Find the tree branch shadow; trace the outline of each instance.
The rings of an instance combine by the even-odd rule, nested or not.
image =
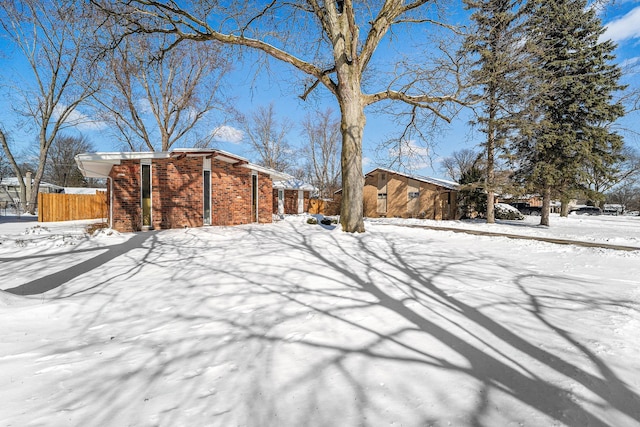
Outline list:
[[[138,233],[126,242],[108,247],[105,252],[68,268],[31,281],[27,283],[11,288],[5,290],[5,292],[23,296],[38,295],[43,294],[57,288],[82,275],[100,267],[112,260],[142,246],[145,241],[151,236],[152,232],[147,233]]]
[[[598,426],[640,423],[640,396],[609,364],[578,339],[553,322],[546,310],[568,301],[581,301],[590,311],[632,303],[621,299],[557,292],[543,303],[530,284],[553,279],[506,264],[498,255],[441,252],[418,230],[411,240],[385,241],[364,235],[348,235],[284,223],[271,226],[248,226],[222,232],[217,228],[154,234],[154,243],[125,274],[112,275],[89,287],[60,294],[80,301],[91,296],[105,296],[101,306],[79,304],[74,315],[74,337],[49,348],[50,354],[84,363],[66,383],[75,393],[58,392],[54,409],[81,408],[76,425],[113,425],[117,422],[159,424],[278,426],[374,425],[394,422],[412,425],[446,425],[490,426],[498,421],[534,423],[539,419],[567,426]],[[513,328],[516,321],[569,344],[579,352],[581,364]],[[484,299],[464,292],[490,278],[497,270],[509,278],[500,288],[483,288]],[[443,407],[463,387],[465,407],[453,407],[446,416],[431,407]],[[595,398],[576,397],[560,378],[580,384]],[[162,287],[145,275],[150,265],[162,280]],[[511,311],[519,318],[493,317],[499,310]],[[478,266],[492,266],[485,275]],[[152,417],[135,419],[137,413]],[[115,413],[130,417],[113,419]],[[224,250],[234,244],[233,254]],[[571,276],[559,278],[569,284]]]

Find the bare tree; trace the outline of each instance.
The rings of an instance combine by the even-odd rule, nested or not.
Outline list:
[[[149,36],[130,36],[107,54],[105,67],[108,71],[106,88],[95,96],[106,121],[112,124],[131,150],[167,151],[176,144],[203,147],[207,147],[215,136],[208,128],[199,132],[198,125],[204,123],[212,110],[231,111],[222,90],[221,80],[230,68],[229,61],[225,59],[217,45],[196,45],[185,43],[165,52],[160,49],[167,43],[166,36],[159,34]],[[117,29],[108,28],[112,33]]]
[[[614,188],[606,195],[606,202],[609,203],[619,204],[623,206],[624,211],[634,211],[640,210],[640,186],[634,185],[638,183],[626,182],[621,185]]]
[[[244,1],[218,2],[192,2],[185,6],[175,1],[139,0],[117,1],[91,0],[128,28],[127,33],[161,33],[174,35],[174,42],[168,48],[187,40],[229,44],[257,50],[300,71],[310,79],[301,96],[304,100],[318,86],[324,87],[336,100],[340,108],[342,141],[341,162],[343,193],[340,221],[345,232],[364,232],[363,205],[362,137],[366,120],[365,107],[388,100],[409,105],[411,119],[422,109],[448,120],[441,107],[458,100],[460,86],[452,90],[444,84],[448,78],[459,84],[458,75],[439,76],[425,65],[428,50],[405,44],[408,49],[397,58],[395,70],[388,70],[389,58],[382,63],[387,70],[370,74],[370,79],[365,79],[365,72],[373,69],[371,62],[377,49],[393,27],[410,35],[412,27],[417,32],[426,29],[454,29],[439,19],[438,0],[425,0],[372,2],[299,0],[295,1],[274,0],[268,3]],[[418,38],[427,40],[422,31]]]
[[[26,186],[24,180],[9,146],[3,138],[3,147],[11,163],[21,188],[21,202],[29,212],[35,213],[38,192],[49,150],[57,134],[66,127],[76,125],[87,119],[77,112],[77,107],[88,99],[96,90],[85,83],[92,81],[85,54],[88,37],[92,34],[90,20],[84,15],[82,4],[69,0],[54,0],[45,2],[37,0],[0,1],[1,26],[11,44],[25,57],[35,83],[31,85],[25,80],[18,81],[12,92],[20,96],[19,111],[27,120],[28,124],[37,132],[38,158],[38,165],[34,178],[30,199],[26,200]]]
[[[468,172],[473,168],[483,169],[482,164],[483,163],[481,158],[483,154],[470,149],[463,149],[454,152],[448,157],[443,158],[442,163],[442,168],[446,175],[456,182],[460,182],[462,175]]]
[[[3,148],[0,152],[0,181],[11,174],[11,166],[5,152],[4,146],[6,145],[6,138],[4,132],[0,127],[0,143]]]
[[[306,116],[302,124],[306,144],[302,150],[306,163],[307,174],[312,184],[317,187],[322,197],[331,197],[334,191],[338,190],[340,183],[340,121],[334,117],[334,112],[330,108]]]
[[[248,117],[242,118],[243,128],[251,148],[259,158],[258,163],[273,169],[287,172],[291,170],[294,165],[294,156],[293,151],[287,140],[287,136],[293,127],[293,123],[285,118],[278,120],[276,116],[273,103],[266,106],[259,106],[254,113]]]
[[[609,172],[605,174],[598,173],[598,167],[594,167],[590,162],[585,162],[584,167],[588,170],[587,180],[588,189],[592,192],[592,196],[601,196],[605,193],[610,191],[619,184],[636,185],[640,177],[640,151],[632,146],[626,145],[621,151],[621,156],[613,159],[613,163],[604,165]]]
[[[74,158],[77,154],[94,151],[94,147],[84,136],[62,135],[59,134],[51,145],[45,166],[44,178],[51,183],[57,185],[64,187],[70,186],[77,187],[86,186],[87,182],[78,168]]]

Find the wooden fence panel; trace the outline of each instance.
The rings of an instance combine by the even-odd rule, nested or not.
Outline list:
[[[309,208],[308,210],[309,214],[321,214],[324,212],[325,202],[324,200],[318,199],[310,199],[309,204]]]
[[[309,200],[309,208],[308,210],[309,214],[318,214],[334,216],[340,214],[340,200],[333,200],[319,199],[313,198]]]
[[[107,218],[108,206],[107,208],[106,192],[98,192],[95,195],[73,194],[39,193],[38,198],[38,222],[44,222],[70,221],[74,220]]]

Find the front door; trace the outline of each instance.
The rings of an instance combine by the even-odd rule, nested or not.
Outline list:
[[[387,212],[387,173],[378,173],[377,200],[377,214],[384,216]]]

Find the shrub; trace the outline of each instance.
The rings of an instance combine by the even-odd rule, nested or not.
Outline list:
[[[495,219],[512,220],[524,220],[524,217],[519,210],[512,206],[507,204],[498,203],[494,205],[495,215]]]
[[[87,225],[86,230],[88,234],[92,235],[96,232],[95,231],[109,227],[109,224],[105,222],[100,222],[102,223],[95,223]]]
[[[310,224],[314,225],[318,223],[317,219],[312,217],[307,219],[307,223]]]

